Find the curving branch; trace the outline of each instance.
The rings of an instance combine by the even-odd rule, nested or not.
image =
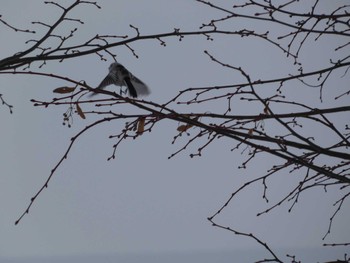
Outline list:
[[[157,127],[157,123],[166,119],[174,122],[174,133],[173,144],[178,144],[181,136],[186,142],[170,155],[170,159],[181,153],[189,151],[192,158],[200,156],[219,140],[225,140],[234,152],[240,151],[246,158],[238,167],[243,170],[253,164],[257,156],[277,157],[277,161],[267,170],[237,188],[224,203],[208,220],[214,226],[251,239],[265,248],[271,257],[259,262],[284,262],[266,242],[252,234],[239,231],[237,227],[220,225],[217,221],[228,205],[242,193],[255,184],[263,187],[262,199],[271,203],[268,208],[256,214],[261,216],[289,202],[290,213],[304,194],[320,187],[326,194],[329,188],[338,191],[341,197],[334,202],[335,210],[332,215],[324,239],[330,234],[335,217],[349,200],[350,172],[350,128],[348,118],[336,118],[349,114],[350,108],[347,101],[350,92],[347,87],[330,86],[330,78],[349,78],[350,58],[348,50],[350,46],[350,5],[334,5],[333,10],[321,11],[321,1],[316,0],[309,2],[308,8],[300,8],[304,4],[299,0],[280,1],[279,6],[273,0],[247,0],[237,6],[234,0],[229,8],[221,6],[213,1],[197,0],[193,1],[223,14],[202,23],[197,30],[184,30],[176,28],[167,32],[146,35],[137,27],[130,24],[131,36],[114,34],[106,35],[95,34],[89,39],[70,46],[68,39],[73,39],[80,26],[84,26],[84,22],[78,18],[70,17],[71,11],[83,5],[101,8],[96,2],[77,0],[67,7],[52,1],[44,3],[57,9],[62,14],[52,25],[39,21],[33,22],[34,26],[42,28],[46,32],[42,37],[27,40],[30,47],[7,58],[0,60],[0,76],[23,74],[33,76],[59,79],[64,84],[53,92],[59,96],[47,101],[36,99],[32,100],[35,107],[64,107],[63,125],[71,126],[73,117],[85,118],[88,113],[98,118],[73,136],[66,151],[51,171],[43,185],[30,200],[29,204],[15,223],[20,222],[49,183],[59,167],[63,164],[74,144],[83,134],[106,122],[120,122],[124,124],[122,130],[110,135],[110,139],[114,142],[109,160],[114,159],[121,143],[137,138]],[[102,60],[107,60],[105,56],[117,58],[111,49],[118,46],[125,46],[133,56],[138,57],[139,51],[131,47],[132,42],[150,41],[165,47],[168,38],[176,38],[180,42],[186,36],[216,43],[219,36],[253,38],[267,43],[281,52],[281,58],[289,57],[295,70],[274,78],[252,79],[252,70],[218,59],[213,52],[203,51],[209,63],[213,63],[240,76],[244,81],[189,88],[182,90],[164,103],[132,99],[107,90],[93,90],[109,96],[105,99],[90,99],[87,95],[94,89],[88,83],[45,71],[46,61],[60,61],[92,55],[97,56]],[[303,51],[310,40],[316,42],[323,38],[331,39],[332,51],[328,54],[329,64],[317,65],[312,70],[304,65]],[[268,200],[268,182],[281,175],[295,176],[299,181],[295,185],[285,186],[284,196],[276,200]],[[250,114],[236,112],[232,114],[232,105],[244,102],[255,112]],[[304,101],[303,94],[306,89],[314,89],[319,99],[318,103]],[[258,30],[247,28],[237,28],[237,21],[258,21],[260,26]],[[321,134],[332,139],[326,142],[319,134],[309,135],[304,127],[318,127]],[[0,21],[4,27],[20,32],[36,33],[32,31],[19,29],[9,24],[0,15]],[[67,36],[58,34],[56,30],[67,24],[72,26]],[[208,111],[198,113],[187,109],[200,104]],[[133,106],[134,114],[125,114],[122,107],[126,104]],[[212,103],[226,105],[224,110],[209,110]],[[290,89],[296,92],[301,90],[299,99],[290,98]],[[324,106],[325,96],[332,101],[334,106]],[[0,101],[12,111],[12,107],[0,96]],[[52,38],[59,40],[54,47],[48,44]],[[349,245],[349,243],[325,244],[325,246]],[[94,110],[83,111],[84,105],[89,105]],[[332,95],[326,92],[327,88],[332,91]],[[37,72],[34,67],[43,68]],[[286,256],[294,260],[295,256]]]

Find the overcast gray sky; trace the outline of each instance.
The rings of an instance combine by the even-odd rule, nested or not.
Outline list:
[[[101,126],[85,134],[74,146],[68,158],[57,172],[47,188],[37,200],[29,213],[17,227],[14,222],[26,207],[33,194],[41,187],[53,167],[66,150],[70,137],[96,118],[88,115],[86,121],[75,117],[73,125],[70,129],[62,125],[62,115],[67,109],[63,107],[35,108],[29,99],[49,99],[53,96],[52,89],[67,84],[60,81],[39,77],[0,75],[0,92],[10,104],[14,104],[14,114],[10,115],[5,107],[0,108],[1,125],[0,228],[0,257],[11,262],[24,258],[28,260],[43,257],[52,261],[65,257],[65,262],[78,262],[76,257],[84,256],[84,263],[101,256],[107,262],[112,261],[108,256],[116,254],[182,254],[184,262],[204,262],[212,257],[192,258],[193,254],[215,253],[217,262],[231,262],[233,252],[240,256],[250,254],[242,251],[264,252],[251,240],[234,236],[228,232],[212,227],[207,220],[248,176],[254,176],[269,168],[274,159],[257,160],[257,164],[247,170],[236,169],[245,158],[238,152],[232,152],[225,141],[215,143],[199,158],[191,159],[188,155],[197,149],[191,149],[168,161],[169,156],[183,145],[185,139],[172,146],[171,142],[176,133],[177,124],[164,120],[149,133],[136,140],[122,143],[115,160],[107,162],[114,142],[107,137],[118,132],[123,126],[122,121]],[[184,88],[234,83],[232,72],[210,62],[203,50],[210,50],[219,58],[248,67],[255,78],[284,76],[292,63],[264,42],[247,39],[220,37],[212,42],[197,38],[186,37],[183,41],[168,38],[166,48],[153,40],[131,44],[139,56],[137,60],[125,46],[112,49],[118,56],[118,60],[149,85],[152,93],[147,99],[160,103],[167,101]],[[322,191],[307,192],[292,214],[287,212],[289,207],[284,207],[256,219],[256,213],[267,207],[261,199],[262,189],[258,188],[244,194],[227,209],[219,222],[231,225],[240,230],[252,232],[276,248],[282,257],[287,253],[318,247],[323,243],[321,239],[327,229],[332,205],[338,194],[331,192],[325,197]],[[120,0],[112,1],[97,1],[102,10],[87,6],[77,8],[73,13],[75,18],[80,18],[86,23],[78,28],[77,39],[82,41],[97,34],[135,35],[129,24],[137,26],[143,34],[173,31],[174,27],[193,31],[205,22],[221,14],[190,0],[165,1],[161,0],[139,1]],[[36,28],[30,21],[54,21],[59,10],[40,1],[1,1],[1,15],[5,21],[22,28]],[[84,80],[92,86],[97,85],[106,74],[111,61],[103,62],[95,55],[61,63],[49,62],[44,70],[80,80]],[[1,59],[25,48],[24,41],[33,36],[13,32],[1,25]],[[348,241],[350,213],[347,204],[337,218],[328,243]],[[250,112],[249,105],[233,105],[233,112]],[[318,64],[325,62],[328,57],[314,56]],[[272,185],[277,197],[279,185]],[[321,251],[313,250],[321,256],[328,259]],[[73,1],[60,1],[63,6]],[[257,260],[251,253],[249,261]],[[320,55],[324,47],[318,46]],[[169,257],[161,260],[170,262]],[[213,105],[219,109],[223,105]]]

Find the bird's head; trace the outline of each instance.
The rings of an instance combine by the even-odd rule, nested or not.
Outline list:
[[[111,64],[110,63],[109,70],[110,71],[111,71],[115,69],[118,65],[120,63],[115,62]]]

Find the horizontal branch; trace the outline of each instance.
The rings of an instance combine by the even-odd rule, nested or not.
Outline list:
[[[17,68],[18,66],[36,61],[60,60],[73,58],[80,57],[98,52],[109,49],[113,47],[125,45],[137,41],[152,39],[155,40],[163,38],[171,37],[188,36],[201,35],[205,36],[211,34],[236,35],[240,36],[243,34],[248,35],[252,35],[257,37],[261,37],[260,35],[253,32],[244,30],[238,31],[212,30],[202,30],[197,31],[183,31],[185,32],[177,31],[157,34],[147,35],[138,35],[134,37],[116,42],[92,48],[88,50],[71,53],[64,53],[61,55],[49,55],[49,56],[45,54],[36,56],[22,57],[35,49],[32,48],[15,56],[0,60],[0,68],[6,69]],[[68,47],[66,48],[61,48],[55,51],[67,52],[77,47]],[[38,43],[34,46],[37,47]]]
[[[288,118],[303,117],[307,117],[317,115],[329,114],[350,111],[350,106],[342,106],[344,107],[339,107],[320,109],[315,109],[308,111],[290,113],[280,114],[276,114],[272,115],[268,114],[250,115],[232,115],[226,114],[204,113],[192,113],[191,116],[204,117],[219,119],[243,120],[259,120],[279,118],[281,119]]]

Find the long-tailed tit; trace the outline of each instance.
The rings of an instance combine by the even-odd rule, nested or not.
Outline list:
[[[96,89],[102,89],[109,85],[113,84],[119,86],[126,86],[128,90],[130,95],[135,98],[136,98],[141,95],[147,95],[150,93],[149,89],[146,84],[136,77],[124,67],[124,66],[117,62],[113,62],[109,67],[109,72],[108,74],[102,81]],[[90,96],[98,94],[96,93],[92,93]]]

